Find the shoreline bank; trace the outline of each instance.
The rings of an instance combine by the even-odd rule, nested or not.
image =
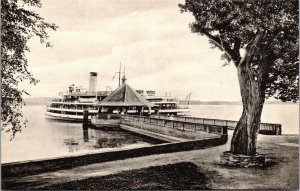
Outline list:
[[[279,136],[259,135],[257,151],[266,155],[266,161],[268,165],[264,168],[227,168],[219,165],[219,156],[222,151],[229,150],[230,141],[223,145],[215,147],[198,150],[186,151],[164,154],[160,154],[121,160],[107,162],[99,164],[94,164],[75,168],[67,170],[63,170],[24,177],[15,180],[7,178],[3,180],[3,184],[8,188],[27,189],[39,189],[48,186],[60,183],[66,183],[77,180],[84,180],[88,178],[105,176],[110,175],[116,175],[121,172],[146,168],[153,166],[158,166],[183,162],[190,162],[201,168],[207,177],[212,189],[294,189],[298,188],[299,182],[299,148],[279,144],[284,143],[299,143],[299,135],[287,136],[283,135]],[[232,131],[229,131],[229,139],[231,141]]]

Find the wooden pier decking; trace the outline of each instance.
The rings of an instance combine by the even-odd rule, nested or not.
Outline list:
[[[98,129],[106,129],[111,130],[120,129],[144,136],[171,143],[206,139],[223,138],[227,139],[227,126],[220,125],[204,124],[195,122],[185,121],[177,121],[173,119],[165,118],[160,118],[149,116],[128,115],[110,114],[101,114],[96,117],[93,117],[91,121],[91,127]]]
[[[92,118],[92,124],[99,127],[112,126],[118,126],[124,121],[133,121],[142,122],[148,124],[153,124],[159,127],[171,127],[175,129],[179,129],[185,131],[190,131],[196,128],[196,132],[201,126],[202,131],[210,132],[214,133],[215,129],[219,127],[225,126],[233,130],[237,124],[238,121],[217,119],[205,118],[192,117],[178,116],[154,115],[148,116],[124,115],[111,114],[113,116],[106,117],[100,116]],[[261,123],[259,133],[262,134],[277,135],[281,135],[282,131],[282,127],[281,124],[269,123]]]
[[[170,129],[178,130],[182,132],[205,132],[206,134],[223,135],[227,135],[227,127],[222,125],[203,124],[201,123],[185,121],[181,121],[173,119],[167,118],[157,118],[150,116],[151,117],[145,116],[125,115],[121,115],[121,124],[124,124],[132,126],[136,126],[138,124],[136,123],[148,124],[161,129],[161,127],[166,127]]]
[[[192,122],[200,124],[215,125],[223,126],[227,126],[229,130],[230,129],[234,129],[236,127],[237,123],[237,121],[231,120],[214,119],[210,118],[202,118],[194,117],[176,116],[172,116],[172,118],[176,121]],[[271,123],[261,123],[259,133],[264,134],[281,135],[282,131],[282,127],[281,124]],[[170,119],[170,116],[160,115],[151,115],[151,118],[164,119]]]

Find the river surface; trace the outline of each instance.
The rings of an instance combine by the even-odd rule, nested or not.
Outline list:
[[[108,151],[126,148],[134,148],[152,145],[154,142],[129,134],[131,133],[120,131],[104,131],[91,129],[83,130],[81,123],[76,123],[45,119],[45,106],[28,106],[24,108],[24,114],[28,122],[27,127],[23,128],[22,133],[18,133],[11,142],[7,133],[1,131],[1,162],[3,163],[30,160],[49,158],[82,154],[103,151]],[[282,124],[282,130],[283,134],[299,134],[299,127],[298,104],[293,104],[289,105],[287,104],[273,105],[265,105],[262,116],[262,122],[277,123]],[[242,109],[242,105],[190,105],[191,116],[207,118],[225,119],[232,120],[238,120],[241,114]]]
[[[27,127],[22,129],[22,133],[17,133],[15,138],[11,141],[9,141],[9,137],[7,133],[1,132],[1,159],[2,163],[48,158],[64,156],[68,156],[103,151],[103,152],[127,148],[135,148],[147,146],[153,144],[153,142],[133,135],[124,131],[106,131],[91,129],[83,130],[82,123],[65,122],[65,121],[46,119],[45,116],[45,106],[28,106],[24,108],[24,115],[28,121]]]
[[[299,134],[299,104],[265,104],[263,110],[261,120],[262,123],[278,123],[282,125],[282,134]],[[205,118],[225,119],[238,121],[241,115],[242,111],[242,105],[190,105],[190,114],[193,116]]]

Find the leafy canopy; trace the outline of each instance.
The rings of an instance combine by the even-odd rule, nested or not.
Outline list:
[[[266,82],[266,90],[265,88],[266,97],[274,97],[283,101],[297,101],[299,98],[298,88],[299,76],[298,77],[299,69],[298,63],[299,35],[298,26],[299,17],[298,15],[299,9],[297,0],[186,0],[185,4],[179,4],[181,12],[191,12],[195,18],[194,22],[190,24],[192,32],[198,33],[209,38],[210,43],[224,52],[222,59],[226,60],[228,64],[231,63],[238,67],[245,55],[240,54],[254,43],[255,38],[259,39],[259,43],[255,46],[256,60],[263,56],[268,59],[268,67],[264,67],[260,62],[253,59],[251,67],[258,72],[268,72],[263,82]],[[257,38],[259,34],[261,38]]]
[[[11,133],[12,139],[15,135],[15,133],[21,131],[22,125],[26,126],[26,122],[23,118],[22,108],[23,102],[22,94],[29,94],[28,92],[19,89],[18,85],[20,81],[27,80],[32,84],[36,84],[38,80],[34,78],[32,74],[28,69],[28,63],[24,53],[31,51],[30,50],[27,44],[29,39],[36,36],[39,37],[41,43],[44,43],[48,47],[52,45],[47,41],[48,37],[46,30],[49,29],[56,30],[58,27],[54,24],[47,23],[37,14],[26,9],[30,7],[42,7],[40,0],[1,0],[1,20],[2,24],[1,33],[1,108],[1,119],[2,125],[1,129]]]

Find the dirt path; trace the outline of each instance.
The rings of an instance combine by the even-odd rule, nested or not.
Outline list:
[[[230,141],[225,145],[206,149],[156,155],[133,158],[83,166],[67,170],[63,170],[18,178],[3,178],[2,183],[5,187],[23,189],[35,189],[53,184],[84,179],[90,177],[101,176],[118,173],[124,171],[149,167],[153,166],[169,164],[181,162],[191,162],[195,164],[205,171],[210,180],[211,187],[215,189],[265,189],[269,188],[276,189],[293,189],[298,188],[299,182],[299,156],[298,147],[293,146],[299,143],[298,135],[280,136],[275,136],[259,135],[258,140],[258,152],[266,154],[268,167],[261,169],[256,169],[226,168],[218,164],[219,158],[219,154],[224,151],[229,149]],[[293,143],[291,147],[289,143]],[[229,140],[232,138],[229,135]]]

